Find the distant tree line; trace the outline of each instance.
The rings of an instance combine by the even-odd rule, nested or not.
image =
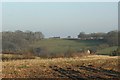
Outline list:
[[[117,46],[118,44],[118,37],[120,37],[120,35],[118,35],[120,32],[120,31],[114,30],[115,31],[111,31],[107,33],[93,33],[87,34],[84,32],[80,32],[80,35],[79,33],[78,38],[83,39],[81,40],[92,39],[101,39],[105,41],[107,41],[105,42],[111,46]]]
[[[42,32],[38,32],[26,31],[25,32],[18,30],[17,30],[13,32],[11,31],[3,31],[2,34],[2,51],[5,52],[15,52],[16,54],[16,52],[20,53],[21,51],[21,53],[26,51],[31,43],[35,41],[40,40],[44,38],[44,34],[43,36]]]

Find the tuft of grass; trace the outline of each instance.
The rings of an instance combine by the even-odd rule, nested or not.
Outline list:
[[[17,67],[21,69],[22,68],[29,68],[29,65],[28,67],[25,63],[24,65],[21,65]]]

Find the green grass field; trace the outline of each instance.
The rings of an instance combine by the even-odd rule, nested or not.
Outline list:
[[[109,54],[111,51],[116,49],[118,47],[114,47],[108,48],[110,47],[104,47],[104,49],[99,50],[100,49],[100,45],[102,45],[106,43],[102,40],[74,40],[60,39],[44,39],[42,40],[41,40],[32,44],[31,47],[35,47],[44,49],[46,52],[53,53],[67,53],[68,51],[75,52],[80,52],[82,50],[92,49],[96,49],[99,51],[98,54]]]
[[[108,47],[104,49],[100,50],[98,50],[97,54],[107,55],[111,55],[109,54],[113,52],[112,51],[116,50],[118,47],[116,46],[112,46],[114,47]]]

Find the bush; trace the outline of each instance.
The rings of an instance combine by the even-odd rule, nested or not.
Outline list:
[[[112,51],[111,56],[119,56],[120,54],[120,49],[118,47],[117,50]]]

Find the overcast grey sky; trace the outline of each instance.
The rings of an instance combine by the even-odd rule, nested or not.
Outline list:
[[[70,35],[71,36],[75,37],[82,31],[87,33],[96,32],[107,32],[112,30],[116,30],[118,27],[118,3],[116,2],[6,2],[2,4],[2,29],[3,31],[10,30],[12,31],[17,30],[21,30],[26,31],[24,30],[38,31],[42,31],[45,36],[46,37],[57,36],[66,37]]]

